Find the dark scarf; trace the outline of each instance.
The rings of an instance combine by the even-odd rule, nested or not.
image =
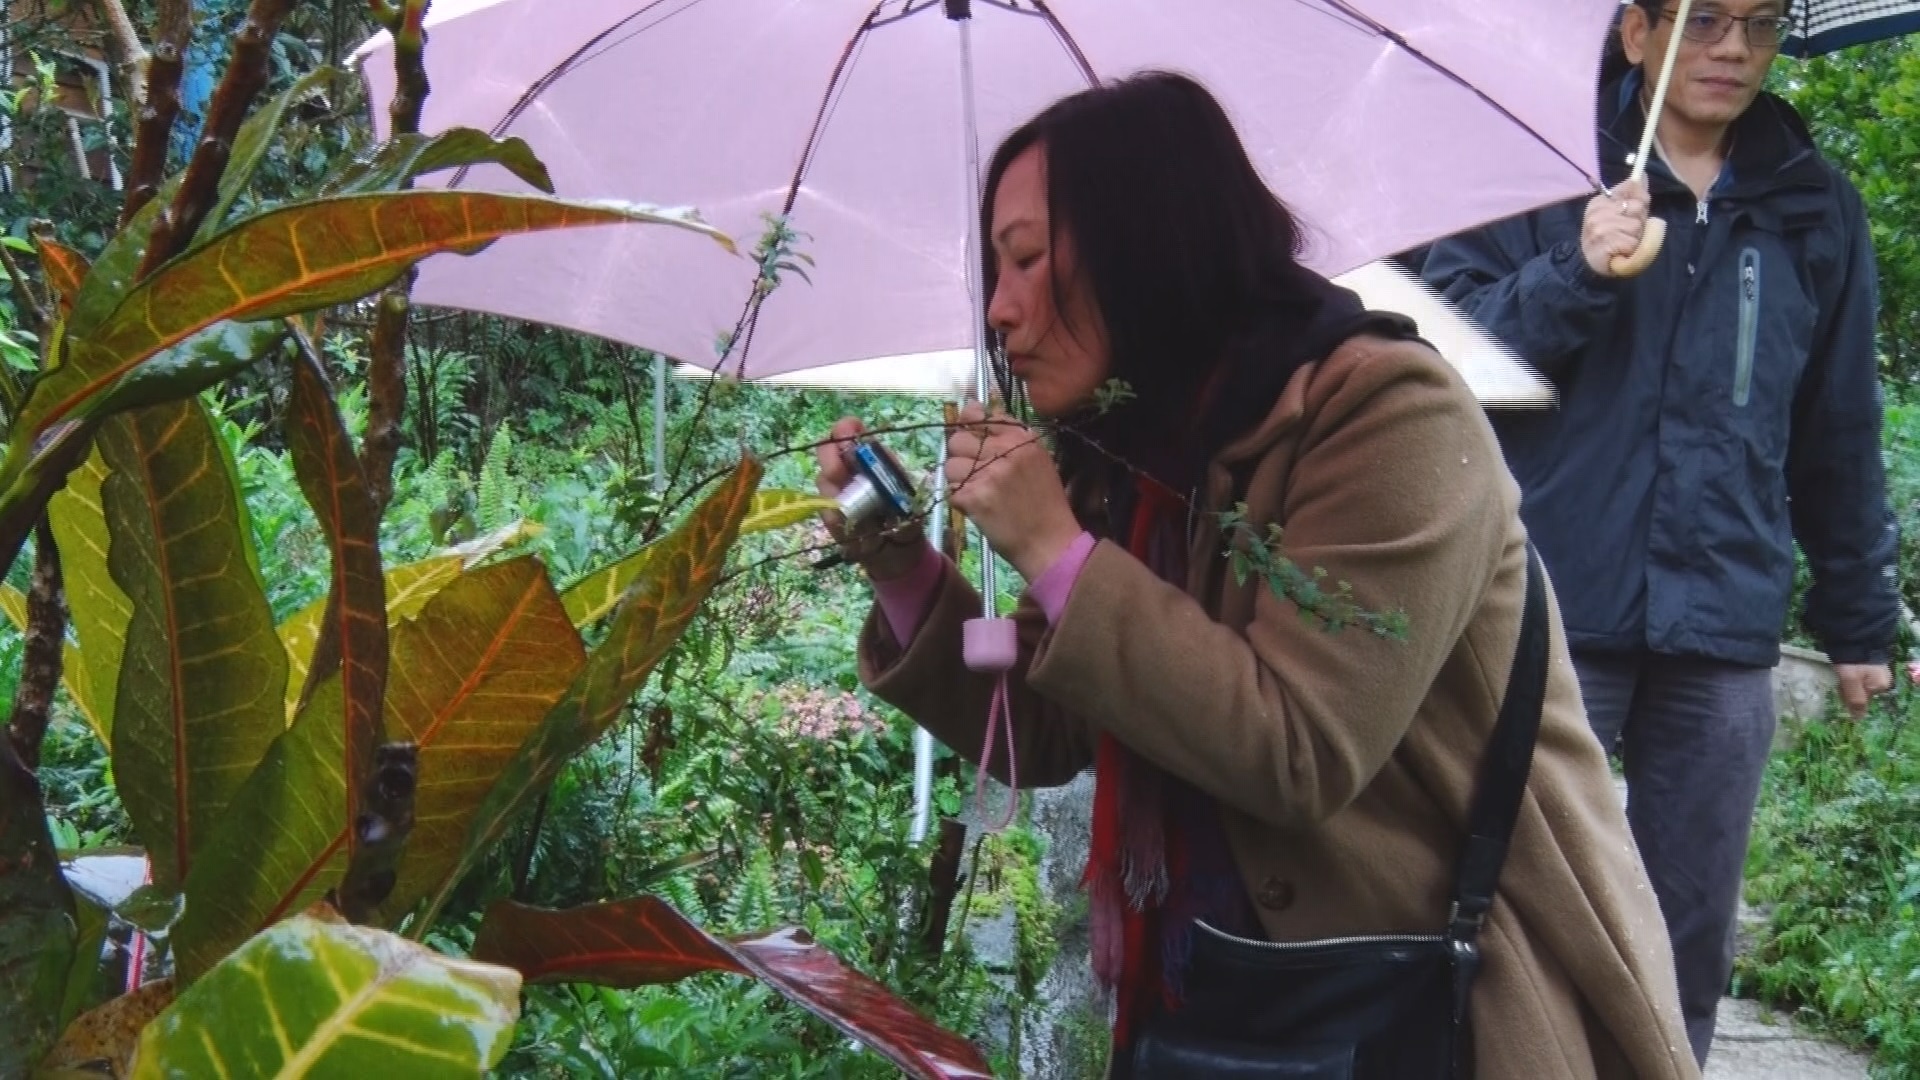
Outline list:
[[[1116,995],[1115,1044],[1126,1048],[1136,1027],[1158,1009],[1179,1009],[1195,919],[1243,936],[1257,936],[1259,926],[1221,824],[1215,798],[1141,757],[1108,733],[1098,738],[1092,838],[1083,884],[1089,892],[1093,967],[1097,978]],[[1110,535],[1162,579],[1184,589],[1187,583],[1189,522],[1206,465],[1230,440],[1262,422],[1300,366],[1323,357],[1357,332],[1411,337],[1414,324],[1400,315],[1364,311],[1357,295],[1303,269],[1296,293],[1275,317],[1234,345],[1195,411],[1197,439],[1186,447],[1162,447],[1138,468],[1116,466],[1107,481]],[[1191,493],[1187,496],[1156,476],[1167,477]]]

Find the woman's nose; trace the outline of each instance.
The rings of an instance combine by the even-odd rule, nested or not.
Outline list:
[[[1011,300],[1010,291],[1003,283],[997,283],[990,298],[986,312],[988,325],[994,330],[1003,334],[1008,332],[1014,324],[1014,305]]]

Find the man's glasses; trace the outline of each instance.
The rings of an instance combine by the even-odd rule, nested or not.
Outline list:
[[[1743,23],[1748,45],[1757,50],[1778,49],[1793,28],[1793,18],[1786,16],[1769,15],[1740,17],[1721,12],[1690,13],[1681,30],[1682,36],[1691,41],[1704,44],[1716,44],[1724,40],[1735,22]],[[1667,10],[1662,13],[1672,19],[1678,12]]]

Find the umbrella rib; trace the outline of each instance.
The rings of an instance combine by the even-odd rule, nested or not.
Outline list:
[[[1375,34],[1401,49],[1421,63],[1472,93],[1582,175],[1593,180],[1593,171],[1575,162],[1536,129],[1468,80],[1415,47],[1404,37],[1352,5],[1348,0],[1317,0],[1327,6],[1357,21]]]
[[[502,138],[514,122],[518,120],[537,98],[567,74],[592,57],[588,55],[611,36],[670,0],[650,0],[643,5],[612,23],[586,40],[575,50],[534,81],[490,130],[492,137]],[[471,165],[462,165],[447,184],[450,189],[459,187],[470,169]],[[666,16],[670,19],[705,0],[688,0],[684,5]]]
[[[1056,36],[1080,71],[1090,88],[1098,87],[1099,80],[1086,54],[1045,0],[1034,0],[1034,7],[1046,20],[1052,28]]]

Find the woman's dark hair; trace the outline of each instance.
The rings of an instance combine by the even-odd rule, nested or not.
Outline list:
[[[1178,445],[1181,434],[1193,432],[1208,389],[1232,383],[1233,344],[1299,305],[1301,228],[1285,205],[1265,186],[1224,109],[1206,89],[1186,76],[1153,71],[1065,97],[1008,136],[990,159],[981,209],[985,303],[993,294],[998,272],[991,241],[993,196],[1014,158],[1036,146],[1045,154],[1050,229],[1068,235],[1104,322],[1112,358],[1110,377],[1124,382],[1135,397],[1107,416],[1078,415],[1061,426],[1097,440],[1107,451],[1144,466],[1138,451],[1167,446],[1190,463],[1208,448]],[[1077,439],[1063,438],[1059,445],[1063,468],[1074,472]],[[1247,421],[1262,419],[1281,387],[1274,385]],[[1013,402],[1011,378],[1003,363],[996,365],[1003,396]],[[1201,432],[1202,438],[1231,438],[1241,431]],[[1065,283],[1054,281],[1056,302]]]

